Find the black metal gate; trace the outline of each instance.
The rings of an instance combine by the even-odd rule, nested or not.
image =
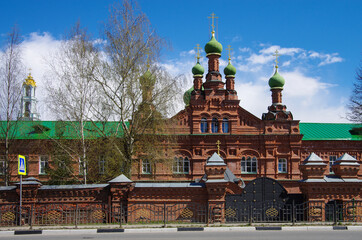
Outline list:
[[[248,183],[244,189],[242,194],[238,195],[226,195],[225,212],[226,222],[258,222],[281,221],[290,221],[292,216],[292,211],[291,207],[286,207],[285,204],[288,198],[287,192],[283,186],[274,179],[265,177],[261,178],[258,178]]]

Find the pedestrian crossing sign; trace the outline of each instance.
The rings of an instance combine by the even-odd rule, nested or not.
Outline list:
[[[25,156],[19,155],[18,156],[18,175],[26,175],[26,163]]]

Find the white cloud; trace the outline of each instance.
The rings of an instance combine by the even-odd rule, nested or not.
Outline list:
[[[267,48],[261,49],[259,52],[263,54],[270,54],[270,55],[274,54],[277,49],[279,53],[279,54],[284,55],[291,55],[291,56],[304,50],[300,49],[301,48],[281,48],[281,47],[277,45],[274,45]]]
[[[184,57],[190,55],[192,56],[196,56],[196,53],[194,49],[192,49],[188,51],[182,51],[180,54],[181,57]]]
[[[270,55],[266,55],[262,54],[260,55],[253,53],[248,59],[247,57],[247,61],[248,61],[252,64],[264,64],[273,60],[274,58],[274,56]]]
[[[242,41],[242,37],[240,36],[234,36],[231,41],[234,42],[238,42]]]
[[[312,58],[316,59],[317,58],[321,60],[321,61],[318,66],[321,66],[334,63],[341,62],[345,60],[341,57],[340,57],[338,53],[326,54],[320,53],[313,51],[309,51],[309,57]]]
[[[267,81],[272,75],[274,70],[272,62],[276,58],[272,55],[276,49],[281,53],[280,64],[281,68],[280,73],[286,80],[283,93],[283,102],[293,114],[295,119],[305,122],[347,122],[340,116],[345,116],[345,103],[337,97],[329,93],[334,90],[335,85],[325,82],[320,75],[316,75],[309,69],[307,74],[305,68],[309,61],[319,61],[319,64],[310,64],[310,67],[321,66],[343,61],[342,57],[337,53],[326,54],[313,51],[308,51],[297,47],[289,48],[280,47],[282,46],[261,44],[255,49],[246,47],[238,49],[232,61],[237,70],[236,79],[236,88],[239,97],[241,106],[260,118],[262,113],[266,112],[268,107],[271,103],[271,95]],[[49,119],[44,102],[46,101],[45,84],[43,76],[46,71],[46,59],[60,46],[60,41],[54,38],[49,33],[33,33],[27,38],[23,44],[24,53],[23,58],[25,64],[27,68],[32,68],[32,74],[37,83],[37,96],[40,103],[39,106],[43,121]],[[160,64],[163,67],[173,75],[177,76],[181,74],[185,75],[186,82],[184,88],[185,91],[192,86],[193,81],[191,69],[195,64],[194,56],[196,51],[192,49],[180,53],[180,57],[176,59],[170,59]],[[227,57],[220,58],[220,72],[223,73],[223,69],[227,64]],[[200,59],[200,63],[205,69],[205,77],[208,65],[207,63],[208,59],[205,57]],[[184,106],[181,98],[179,103],[175,103],[181,110]]]
[[[247,47],[243,47],[245,48],[239,48],[239,51],[242,52],[251,52],[251,49]]]

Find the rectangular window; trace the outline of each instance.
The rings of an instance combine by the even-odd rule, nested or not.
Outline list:
[[[241,172],[244,173],[257,173],[257,158],[255,157],[246,157],[248,158],[242,157],[241,164]]]
[[[142,173],[145,174],[151,174],[151,165],[149,161],[150,160],[142,160]]]
[[[5,157],[4,155],[0,155],[0,175],[4,175],[5,173]]]
[[[287,173],[287,160],[283,158],[279,158],[281,159],[278,159],[278,172],[281,173]]]
[[[182,174],[188,174],[189,172],[189,161],[188,157],[182,158],[184,157],[175,157],[174,160],[173,169],[173,173]]]
[[[100,156],[99,159],[99,174],[103,175],[105,172],[105,162],[106,164],[105,158],[104,156]]]
[[[45,155],[43,155],[39,157],[39,174],[46,174],[46,169],[48,168],[49,162],[49,157]]]
[[[329,171],[332,175],[334,173],[332,167],[332,166],[335,162],[337,160],[337,156],[329,156]]]

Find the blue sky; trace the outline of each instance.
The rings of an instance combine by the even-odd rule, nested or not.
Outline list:
[[[233,49],[232,62],[237,69],[236,86],[241,101],[240,105],[259,117],[266,111],[271,102],[267,81],[273,73],[273,59],[272,54],[277,48],[281,52],[279,73],[287,80],[284,88],[283,101],[296,119],[306,122],[345,122],[345,106],[351,93],[356,70],[362,59],[362,1],[310,1],[306,0],[302,1],[249,1],[234,0],[224,1],[202,1],[140,0],[138,3],[160,35],[170,42],[172,49],[163,51],[162,60],[163,66],[174,74],[185,74],[188,82],[186,88],[192,85],[192,78],[190,70],[195,62],[193,49],[198,42],[202,47],[210,39],[210,21],[207,17],[213,12],[219,17],[217,21],[217,39],[224,47],[221,63],[221,72],[227,61],[226,46],[230,44]],[[2,12],[0,16],[0,40],[4,41],[4,33],[8,33],[15,22],[19,26],[24,37],[24,60],[27,66],[31,68],[40,92],[42,92],[42,76],[45,68],[42,54],[45,54],[57,46],[62,35],[78,20],[97,38],[101,24],[107,19],[109,5],[114,1],[100,0],[64,0],[60,1],[50,0],[20,0],[16,1],[0,1]],[[207,60],[203,52],[202,65],[207,69]],[[47,108],[40,102],[40,112]]]

